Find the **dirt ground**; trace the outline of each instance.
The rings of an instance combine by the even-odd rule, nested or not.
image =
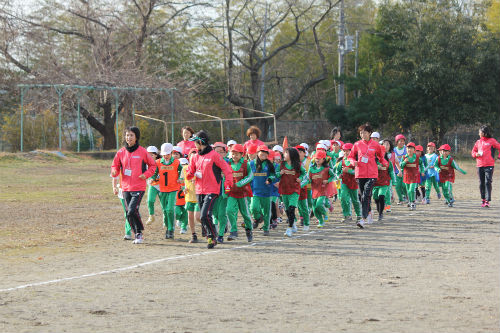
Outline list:
[[[173,241],[164,239],[164,230],[158,221],[146,229],[144,245],[135,245],[123,240],[123,211],[117,198],[112,195],[108,161],[69,159],[36,159],[0,156],[0,250],[0,332],[303,332],[500,332],[500,217],[500,181],[496,174],[492,209],[479,208],[476,173],[472,162],[459,161],[469,175],[458,175],[454,190],[457,207],[449,208],[433,196],[431,205],[419,205],[414,213],[397,205],[384,221],[360,230],[353,225],[340,224],[340,206],[337,202],[325,229],[317,229],[314,221],[310,234],[300,231],[295,238],[285,240],[283,224],[267,238],[256,230],[254,243],[250,244],[243,239],[218,245],[215,250],[207,250],[205,243],[189,244],[187,235],[176,234]],[[141,210],[143,217],[147,215],[145,201]]]

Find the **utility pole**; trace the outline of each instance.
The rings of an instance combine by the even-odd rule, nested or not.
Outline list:
[[[260,111],[265,111],[264,103],[265,91],[265,71],[266,63],[264,62],[262,66],[261,79],[261,94],[260,99],[262,110]],[[266,1],[265,13],[264,24],[264,29],[263,50],[263,60],[266,56],[266,50],[267,30],[267,25],[268,5]]]
[[[358,69],[358,57],[359,39],[359,32],[360,31],[356,30],[355,35],[355,63],[354,76],[357,77]],[[359,97],[359,92],[360,91],[356,90],[355,95],[355,97]]]
[[[339,38],[338,53],[339,57],[338,62],[338,75],[343,77],[344,71],[344,61],[345,39],[345,33],[344,10],[344,0],[341,0],[340,5],[340,17],[339,32],[338,34]],[[338,96],[337,101],[338,105],[345,105],[345,98],[344,83],[342,82],[343,78],[341,78],[339,83],[338,92]]]

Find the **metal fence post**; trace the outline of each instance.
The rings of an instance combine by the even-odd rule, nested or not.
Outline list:
[[[66,88],[62,85],[53,86],[55,90],[58,95],[58,117],[59,137],[59,151],[62,151],[62,112],[61,108],[62,100],[62,95],[63,95]]]

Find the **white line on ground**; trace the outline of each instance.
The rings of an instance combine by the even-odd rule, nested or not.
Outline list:
[[[177,256],[158,259],[129,266],[108,270],[97,272],[76,276],[40,282],[26,284],[10,288],[0,289],[0,292],[5,292],[14,291],[26,288],[58,283],[68,281],[93,277],[103,275],[131,270],[146,266],[160,263],[170,261],[178,260],[200,256],[213,254],[247,248],[258,245],[267,244],[285,241],[286,239],[279,239],[271,241],[256,242],[245,245],[207,251],[186,255]],[[323,231],[311,231],[305,234],[299,235],[289,238],[290,239],[296,239],[321,232]]]

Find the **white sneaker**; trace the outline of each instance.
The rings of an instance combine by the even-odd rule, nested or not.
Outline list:
[[[123,239],[126,240],[132,240],[132,236],[127,234],[125,235],[124,235]]]
[[[142,234],[138,234],[137,233],[136,238],[133,242],[133,244],[142,244],[143,242],[143,238]]]
[[[180,234],[186,234],[187,233],[187,229],[181,229],[180,232]]]
[[[295,233],[299,230],[298,229],[296,223],[294,223],[292,228],[292,232]]]
[[[309,226],[303,226],[303,230],[304,232],[308,232],[310,228]]]
[[[293,233],[292,228],[288,227],[286,230],[285,234],[284,235],[288,237],[292,237]]]
[[[153,221],[154,223],[155,217],[154,215],[150,215],[147,221],[146,220],[146,225],[150,225]]]
[[[357,222],[357,226],[362,229],[364,229],[365,220],[363,219],[362,219]]]

